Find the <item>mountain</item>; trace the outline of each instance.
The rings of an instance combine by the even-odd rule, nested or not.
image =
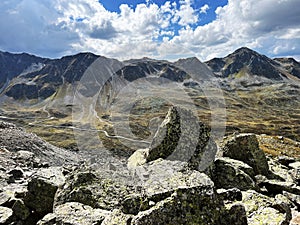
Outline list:
[[[281,65],[287,72],[296,77],[300,78],[300,63],[294,59],[292,58],[275,58],[274,61],[275,61]]]
[[[4,89],[7,84],[14,78],[27,71],[33,71],[38,69],[42,67],[44,63],[48,62],[50,60],[48,59],[47,59],[24,53],[20,54],[14,54],[6,52],[1,52],[0,50],[0,90]]]
[[[7,86],[4,91],[5,95],[12,97],[17,100],[32,99],[45,99],[49,97],[55,93],[59,88],[62,85],[66,82],[71,83],[79,80],[85,71],[88,67],[98,56],[94,55],[90,53],[82,53],[72,56],[67,56],[60,59],[56,59],[52,60],[49,59],[39,63],[40,66],[34,70],[28,70],[27,64],[22,68],[22,72],[13,78]],[[28,67],[32,67],[32,63],[31,65]]]
[[[238,49],[234,52],[223,58],[215,58],[206,62],[210,69],[218,76],[228,78],[239,78],[247,76],[255,76],[267,78],[273,80],[283,80],[286,76],[278,67],[280,66],[278,62],[271,59],[264,55],[262,55],[246,47],[243,47]]]

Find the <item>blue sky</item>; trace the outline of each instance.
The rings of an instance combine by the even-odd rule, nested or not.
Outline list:
[[[204,61],[216,57],[223,57],[240,47],[246,46],[271,57],[287,56],[300,60],[300,13],[299,0],[172,0],[168,1],[154,0],[50,0],[5,0],[0,2],[0,50],[14,52],[26,52],[47,57],[55,58],[80,52],[92,52],[96,54],[122,59],[148,57],[174,60],[185,57],[195,56]]]

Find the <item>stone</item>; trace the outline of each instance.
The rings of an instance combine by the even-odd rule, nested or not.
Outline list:
[[[0,193],[0,206],[2,206],[8,203],[10,199],[12,196],[10,195],[4,191],[3,191],[1,192]]]
[[[12,222],[13,216],[13,211],[12,209],[0,206],[0,224],[10,224],[8,223]]]
[[[26,206],[35,211],[44,214],[52,212],[54,199],[55,194],[58,188],[64,184],[65,180],[64,176],[62,172],[62,168],[58,167],[52,167],[40,169],[33,175],[31,179],[28,183],[28,192],[24,200]]]
[[[65,225],[89,225],[102,224],[102,222],[110,213],[111,212],[99,209],[94,209],[91,207],[80,203],[74,202],[69,202],[55,208],[53,213],[47,215],[39,221],[38,221],[37,225],[52,225],[56,224]]]
[[[13,202],[12,209],[13,211],[15,216],[21,220],[25,220],[29,217],[31,212],[30,211],[27,206],[25,206],[24,202],[20,199],[15,199]]]
[[[296,161],[295,158],[286,156],[278,156],[277,161],[281,164],[285,166],[289,166],[288,165],[295,162]]]
[[[149,149],[138,149],[140,150],[136,150],[128,159],[128,163],[127,164],[128,168],[132,168],[143,165],[144,164],[147,162],[147,156],[149,153]]]
[[[120,210],[118,209],[114,209],[111,214],[106,217],[101,224],[102,225],[126,225],[131,224],[131,222],[134,216],[129,214],[125,214]]]
[[[287,166],[290,167],[292,169],[299,169],[300,167],[300,161],[296,161],[298,162],[291,163]]]
[[[243,192],[243,198],[241,202],[245,207],[247,215],[248,220],[248,224],[254,225],[265,224],[265,225],[272,224],[288,224],[291,218],[291,212],[289,208],[285,208],[284,204],[282,202],[282,198],[278,197],[276,199],[263,195],[252,190]]]
[[[223,157],[227,157],[241,161],[246,163],[253,168],[255,174],[260,174],[268,176],[269,172],[269,168],[267,160],[265,155],[263,151],[259,148],[259,144],[255,134],[234,134],[229,136],[223,140],[220,151]]]
[[[227,201],[241,201],[242,199],[242,193],[239,189],[235,188],[231,188],[233,189],[217,189],[217,193],[220,198]]]
[[[227,224],[242,225],[246,225],[248,224],[246,211],[244,205],[240,203],[236,203],[231,206],[228,213]]]
[[[300,195],[293,194],[286,191],[283,191],[283,196],[285,196],[287,198],[297,206],[297,208],[300,208]]]
[[[90,206],[94,208],[99,208],[111,211],[118,209],[123,213],[116,217],[122,220],[130,220],[131,216],[125,218],[123,214],[134,216],[132,224],[140,224],[147,218],[148,223],[144,222],[143,224],[167,224],[170,219],[178,224],[207,223],[216,222],[222,219],[222,213],[225,209],[222,201],[215,192],[213,183],[207,175],[198,171],[188,169],[186,162],[162,160],[157,160],[138,167],[128,173],[124,169],[123,171],[89,170],[82,168],[69,174],[66,181],[65,185],[59,189],[55,198],[55,208],[67,202],[79,202]],[[182,215],[186,215],[183,219]]]
[[[254,181],[249,174],[253,175],[253,170],[251,167],[244,163],[239,161],[228,158],[222,158],[217,158],[214,163],[213,169],[211,177],[217,188],[223,188],[228,189],[233,188],[237,188],[241,190],[257,189],[256,185]]]
[[[291,220],[289,225],[299,225],[300,223],[300,214],[299,212],[297,216],[296,214],[296,216],[291,219],[293,220]]]
[[[257,184],[261,187],[265,187],[270,195],[274,195],[283,193],[283,191],[289,192],[298,195],[300,195],[300,187],[296,186],[295,184],[291,182],[287,182],[275,180],[270,180],[266,179],[266,180],[261,181]]]
[[[141,165],[146,162],[150,162],[160,158],[177,161],[189,162],[191,168],[194,168],[203,171],[211,165],[214,160],[217,149],[215,142],[210,137],[210,129],[205,125],[194,115],[192,111],[183,108],[175,107],[171,107],[168,112],[165,119],[159,127],[148,149],[139,150],[130,157],[129,161],[129,165]]]

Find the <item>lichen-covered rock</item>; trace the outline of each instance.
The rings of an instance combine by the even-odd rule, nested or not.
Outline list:
[[[278,206],[278,200],[261,194],[252,190],[243,192],[243,198],[241,202],[244,204],[246,211],[248,219],[248,225],[258,225],[262,224],[267,225],[272,224],[281,225],[288,224],[291,218],[291,214],[290,210]]]
[[[221,152],[222,156],[242,161],[246,163],[253,168],[256,174],[269,175],[269,170],[268,163],[265,155],[263,151],[259,148],[259,144],[255,134],[233,134],[223,140],[221,147]]]
[[[117,210],[113,210],[110,215],[106,216],[106,217],[101,224],[102,225],[127,225],[131,224],[131,222],[134,216],[129,214],[124,214],[121,210],[115,209]]]
[[[174,193],[169,197],[155,204],[156,205],[147,210],[139,212],[137,216],[133,219],[132,224],[135,225],[142,225],[146,224],[150,225],[181,224],[185,224],[189,225],[196,224],[220,224],[221,222],[222,207],[218,203],[213,192],[205,191],[195,188],[189,190],[181,189]]]
[[[28,192],[24,199],[25,205],[37,212],[44,214],[52,212],[54,199],[55,194],[58,188],[64,184],[65,180],[64,176],[62,172],[62,168],[58,167],[52,167],[48,168],[44,168],[37,171],[32,177],[28,184]]]
[[[57,194],[55,197],[55,207],[59,205],[63,204],[67,202],[78,202],[83,204],[88,205],[94,208],[100,208],[108,210],[112,210],[116,208],[120,207],[120,204],[130,192],[133,192],[133,186],[127,185],[127,182],[132,183],[128,173],[127,175],[125,170],[123,174],[117,171],[109,170],[94,170],[86,168],[79,168],[79,169],[69,174],[66,179],[66,184],[58,190]]]
[[[10,224],[8,223],[12,222],[13,214],[13,210],[9,208],[0,206],[0,224]]]
[[[36,224],[39,225],[52,225],[56,224],[65,225],[92,225],[101,224],[105,217],[109,215],[111,213],[108,211],[103,210],[99,209],[93,209],[92,207],[75,202],[70,202],[59,206],[55,209],[53,213],[47,215]]]
[[[100,208],[108,210],[112,210],[117,209],[121,210],[122,214],[114,217],[115,219],[130,220],[131,216],[124,216],[123,214],[130,215],[134,215],[132,224],[168,224],[171,220],[170,224],[219,224],[225,209],[222,201],[215,192],[213,183],[208,176],[198,171],[186,169],[187,163],[175,161],[157,160],[131,171],[131,175],[125,171],[107,171],[103,170],[99,171],[85,171],[83,168],[70,174],[67,179],[66,183],[57,193],[55,202],[56,208],[66,202],[77,201],[91,206],[94,208]]]
[[[254,180],[250,177],[254,175],[253,170],[251,167],[244,163],[240,161],[235,160],[228,158],[217,158],[214,163],[213,169],[211,177],[214,182],[216,187],[219,188],[226,188],[228,189],[233,188],[237,188],[241,190],[257,189],[256,185],[254,181]]]
[[[228,214],[226,220],[228,221],[227,224],[242,225],[247,225],[248,223],[246,212],[245,208],[243,204],[238,203],[236,204],[231,205],[230,210],[229,208]]]
[[[133,154],[129,161],[133,165],[141,165],[147,162],[153,161],[160,158],[171,160],[189,162],[190,167],[203,171],[210,166],[214,159],[217,151],[217,147],[214,141],[210,137],[210,129],[205,125],[194,115],[192,111],[183,108],[175,107],[171,107],[168,112],[165,119],[159,127],[148,149],[140,150]]]

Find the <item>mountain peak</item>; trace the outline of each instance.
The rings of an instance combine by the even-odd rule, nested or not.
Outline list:
[[[218,75],[222,77],[230,77],[235,78],[248,77],[252,77],[256,76],[263,77],[274,80],[282,80],[282,74],[277,67],[278,63],[264,55],[262,55],[255,51],[246,47],[241,47],[232,53],[223,58],[216,58],[206,62],[209,67]]]

